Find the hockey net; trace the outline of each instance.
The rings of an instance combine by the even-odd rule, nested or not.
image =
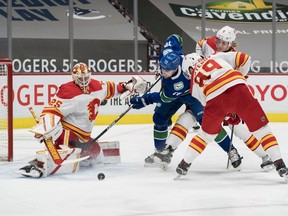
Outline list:
[[[12,86],[13,82],[12,75],[12,64],[10,60],[6,59],[0,59],[0,115],[0,161],[13,161],[13,105],[12,101],[13,99]]]

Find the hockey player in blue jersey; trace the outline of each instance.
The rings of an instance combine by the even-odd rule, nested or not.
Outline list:
[[[150,104],[157,103],[153,117],[154,127],[154,140],[155,152],[145,159],[145,165],[154,164],[154,156],[163,150],[165,147],[168,134],[168,121],[177,111],[185,103],[198,121],[201,125],[203,112],[203,107],[198,100],[190,95],[190,83],[189,79],[182,70],[181,66],[183,58],[182,52],[182,48],[174,52],[171,46],[177,46],[177,40],[174,40],[170,43],[166,43],[162,51],[162,58],[160,59],[160,63],[162,87],[160,91],[146,94],[141,97],[133,97],[130,101],[134,109],[140,109]],[[227,153],[229,151],[230,139],[225,130],[223,129],[215,140]],[[233,166],[238,167],[241,163],[241,159],[238,153],[235,158],[230,158]],[[174,149],[169,149],[169,152],[167,160],[171,159]],[[165,53],[169,48],[171,51]],[[181,44],[178,40],[178,45],[181,46]]]

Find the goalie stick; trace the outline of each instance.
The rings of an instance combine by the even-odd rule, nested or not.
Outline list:
[[[112,127],[125,115],[133,108],[133,105],[130,104],[128,108],[123,113],[119,115],[117,119],[115,120],[109,125],[95,138],[89,141],[84,143],[72,141],[69,142],[69,146],[70,145],[73,147],[84,149],[90,147],[88,146],[92,145],[102,136]],[[160,75],[155,82],[145,91],[143,95],[144,95],[148,92],[160,81],[161,77]]]
[[[84,157],[76,159],[70,160],[62,159],[59,153],[53,143],[51,139],[47,139],[49,140],[44,140],[44,143],[54,163],[59,166],[67,164],[79,162],[81,161],[89,158],[89,156]],[[39,122],[35,113],[32,107],[29,107],[29,110],[33,117],[36,123],[38,124]]]

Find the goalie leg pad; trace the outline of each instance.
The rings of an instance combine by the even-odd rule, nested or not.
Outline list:
[[[91,157],[87,160],[81,161],[80,164],[81,167],[87,167],[93,165],[93,166],[97,165],[112,164],[117,164],[121,162],[120,151],[120,146],[119,141],[111,141],[107,142],[99,142],[94,143],[97,145],[92,145],[93,147],[86,149],[82,151],[81,156],[91,155],[89,156]]]
[[[116,164],[121,163],[120,150],[120,145],[119,141],[111,141],[107,142],[101,142],[99,143],[103,151],[104,158],[103,159],[104,164]]]
[[[43,177],[47,177],[48,175],[61,174],[68,174],[73,173],[78,171],[79,167],[79,162],[72,163],[70,164],[60,165],[56,165],[47,150],[40,150],[36,152],[36,154],[37,164],[42,163],[43,175]],[[73,159],[77,159],[80,158],[81,149],[76,148],[72,149],[73,148],[69,148],[65,149],[59,149],[57,150],[59,154],[63,160],[69,159],[69,160]]]

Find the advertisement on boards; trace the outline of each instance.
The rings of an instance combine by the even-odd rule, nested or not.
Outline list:
[[[23,75],[14,75],[14,118],[24,118],[31,117],[28,107],[33,107],[36,112],[40,113],[43,108],[51,99],[55,94],[59,86],[63,83],[71,81],[72,79],[70,74],[64,75],[32,75],[27,74]],[[248,79],[249,88],[267,113],[284,113],[288,114],[288,75],[250,75]],[[100,110],[99,115],[119,115],[127,109],[129,105],[129,98],[123,101],[118,98],[113,98],[102,103]],[[132,77],[128,74],[120,75],[116,73],[112,75],[93,75],[94,79],[105,81],[115,81],[113,82],[128,81]],[[154,105],[150,105],[139,110],[131,110],[128,115],[131,114],[153,114]],[[140,75],[151,84],[155,82],[155,75],[145,74],[147,75]],[[160,90],[160,83],[159,83],[150,91],[157,92]],[[5,87],[2,86],[0,93],[5,95]],[[6,104],[3,100],[1,105]]]

